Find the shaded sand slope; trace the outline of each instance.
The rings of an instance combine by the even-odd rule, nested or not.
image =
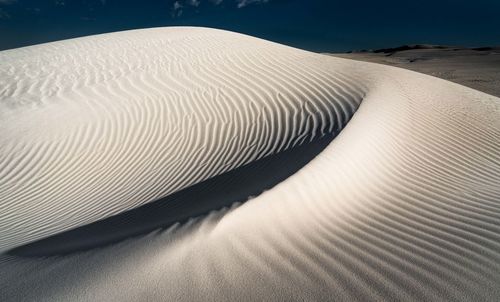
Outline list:
[[[299,77],[293,85],[273,68],[267,79],[252,89],[279,80],[291,90],[298,85],[304,85],[299,91],[308,91],[308,81],[318,89],[332,89],[339,94],[324,99],[327,104],[352,104],[353,109],[336,111],[353,113],[356,103],[363,99],[361,104],[346,126],[347,117],[326,114],[331,107],[326,106],[298,112],[315,112],[314,118],[288,122],[276,112],[267,121],[280,131],[313,123],[309,131],[332,125],[346,125],[339,135],[316,157],[296,173],[269,190],[238,207],[211,213],[207,216],[110,246],[64,256],[44,258],[28,258],[10,255],[0,256],[0,299],[7,301],[65,301],[69,300],[146,301],[326,301],[335,300],[496,301],[500,295],[500,125],[500,99],[457,84],[402,69],[311,54],[253,39],[252,45],[260,44],[282,50],[282,56],[304,56],[289,61],[287,67],[307,66],[331,80],[290,73],[289,77]],[[3,197],[2,207],[8,210],[15,205],[24,216],[1,220],[3,245],[7,248],[60,231],[74,224],[41,218],[34,224],[22,205]],[[112,210],[105,204],[94,204],[84,207],[57,206],[68,217],[84,217],[88,220],[98,219],[101,207],[108,213],[119,212],[129,200],[121,196]],[[204,29],[188,30],[188,34],[221,35],[209,40],[214,42],[230,37],[233,42],[238,35]],[[183,162],[177,176],[202,174],[192,160]],[[286,141],[292,138],[276,130],[257,143]],[[244,100],[227,110],[235,115],[250,112]],[[37,211],[57,212],[46,198]],[[13,227],[21,224],[32,225],[33,231],[24,233]],[[140,160],[136,157],[117,166],[125,168]],[[112,40],[115,35],[133,36],[136,31],[102,36]],[[157,29],[166,36],[183,31]],[[107,187],[120,177],[110,174]],[[205,157],[214,161],[217,153],[211,152]],[[272,104],[289,104],[277,97]],[[217,144],[228,147],[228,140],[219,140]],[[46,180],[56,179],[58,168]],[[304,95],[303,102],[310,100],[315,95]],[[70,46],[80,40],[63,42]],[[243,151],[222,154],[247,154]],[[225,133],[222,127],[213,133]],[[44,232],[35,232],[42,225]]]
[[[255,161],[222,174],[211,178],[144,205],[101,220],[24,245],[9,251],[9,254],[24,256],[48,256],[59,255],[88,250],[92,248],[105,246],[134,236],[146,234],[160,228],[167,228],[176,223],[184,223],[190,219],[239,202],[244,202],[281,182],[305,165],[328,145],[333,139],[333,135],[326,135],[314,140]]]

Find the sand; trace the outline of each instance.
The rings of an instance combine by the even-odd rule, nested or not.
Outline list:
[[[431,45],[410,45],[397,48],[382,49],[369,52],[359,52],[330,54],[338,57],[384,64],[403,68],[427,74],[454,82],[500,97],[500,47],[490,47],[468,48],[447,46]]]
[[[0,52],[0,130],[0,249],[10,252],[0,256],[0,301],[212,301],[447,300],[453,301],[496,300],[500,294],[500,98],[464,86],[399,68],[320,55],[234,33],[204,28],[160,28],[99,35]],[[212,179],[217,179],[237,170],[233,178],[252,180],[263,194],[246,196],[247,202],[220,210],[218,202],[209,214],[115,243],[59,255],[55,246],[36,257],[36,247],[17,254],[15,248],[51,236],[134,211]],[[246,167],[267,158],[278,160],[272,171]],[[309,159],[297,165],[287,156],[303,146]],[[264,181],[289,165],[295,166],[274,183]],[[178,204],[196,208],[196,200],[207,188]],[[243,199],[244,193],[227,202]],[[244,188],[245,180],[235,187]],[[223,186],[225,179],[213,186]]]

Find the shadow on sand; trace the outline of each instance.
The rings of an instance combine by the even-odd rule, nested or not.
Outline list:
[[[194,185],[158,200],[108,218],[45,238],[11,250],[7,254],[21,256],[48,256],[59,255],[88,250],[96,247],[100,247],[132,237],[150,232],[156,229],[168,227],[177,222],[184,222],[191,218],[205,214],[212,210],[219,209],[237,202],[244,202],[251,196],[255,196],[274,186],[296,172],[308,163],[326,147],[333,139],[335,135],[328,135],[296,147],[259,160]]]

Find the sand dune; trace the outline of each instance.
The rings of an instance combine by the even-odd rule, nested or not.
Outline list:
[[[108,246],[52,257],[23,257],[15,251],[0,257],[0,301],[57,301],[207,301],[452,300],[498,300],[500,290],[500,99],[464,86],[414,72],[391,67],[324,56],[225,31],[197,28],[164,28],[114,33],[0,52],[0,249],[6,251],[54,235],[119,215],[213,179],[300,146],[313,146],[307,153],[311,160],[282,175],[294,174],[245,203]],[[251,168],[233,177],[262,180],[269,178],[270,172]],[[337,135],[325,148],[313,143]],[[288,157],[282,157],[275,168],[286,167]],[[185,205],[196,208],[195,194]],[[222,205],[214,202],[214,211]]]
[[[500,97],[500,47],[488,47],[466,48],[432,45],[406,45],[401,47],[376,50],[372,52],[359,52],[331,54],[338,57],[384,64],[403,68],[419,72],[441,78],[499,97]]]
[[[0,251],[74,227],[113,215],[167,195],[211,177],[326,134],[337,132],[346,124],[363,97],[363,83],[341,70],[348,68],[348,64],[335,62],[328,58],[243,36],[212,30],[178,28],[128,32],[60,42],[3,52],[1,56],[3,85],[1,119],[2,123],[0,196],[2,213]]]

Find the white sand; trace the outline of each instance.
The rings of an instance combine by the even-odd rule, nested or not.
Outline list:
[[[323,56],[224,31],[196,28],[172,28],[131,31],[83,38],[0,52],[0,249],[5,250],[133,208],[262,157],[347,126],[321,154],[292,177],[234,210],[214,213],[200,221],[79,254],[44,259],[4,256],[0,258],[0,301],[125,301],[350,300],[497,300],[500,292],[500,99],[460,85],[402,69]]]

